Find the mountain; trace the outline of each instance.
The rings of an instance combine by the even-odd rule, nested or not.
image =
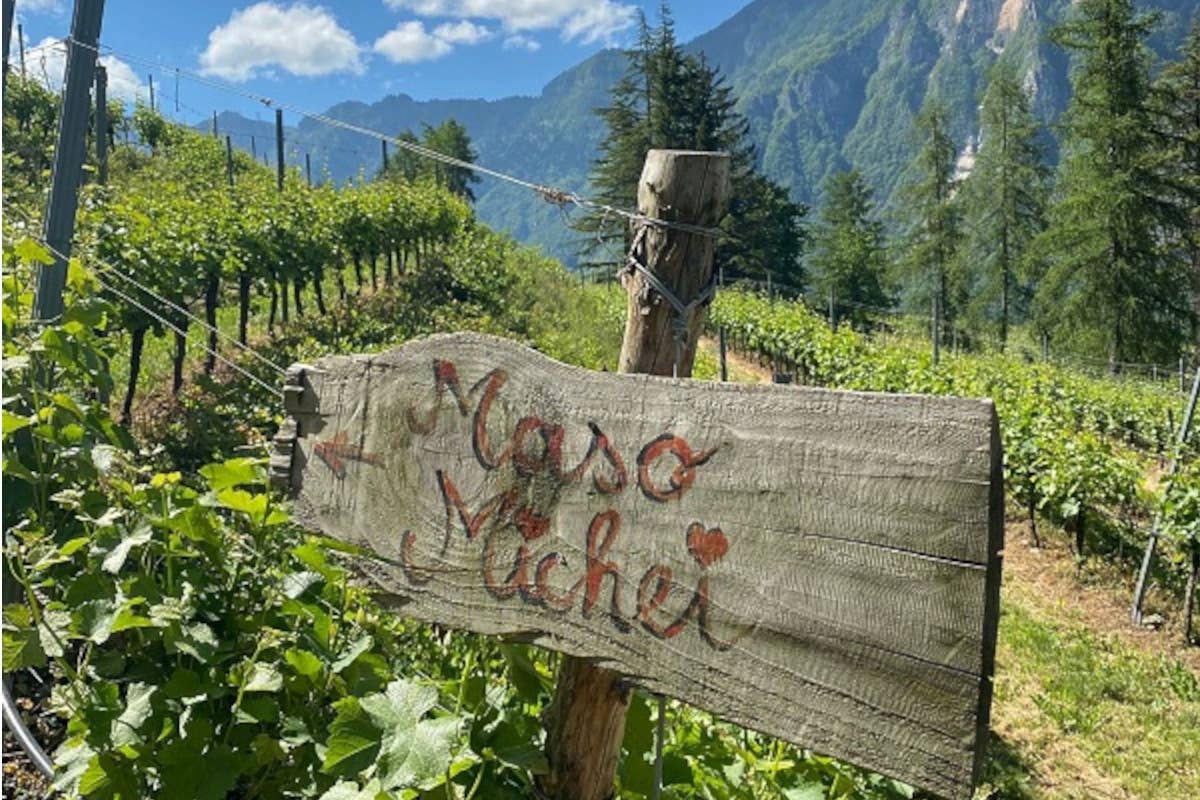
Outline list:
[[[1016,63],[1034,93],[1038,116],[1053,123],[1069,98],[1068,59],[1046,40],[1046,32],[1068,12],[1072,0],[755,0],[722,24],[686,45],[720,68],[738,99],[738,110],[747,117],[763,170],[805,202],[818,203],[821,184],[831,172],[859,166],[886,208],[916,148],[912,133],[913,116],[927,97],[938,97],[950,107],[955,138],[968,153],[977,134],[977,108],[989,67],[999,59]],[[482,164],[548,186],[582,192],[603,131],[592,110],[607,103],[608,91],[625,69],[622,53],[609,49],[590,58],[553,79],[538,96],[495,100],[418,100],[395,94],[372,104],[344,101],[325,112],[328,117],[391,134],[454,117],[467,126]],[[523,189],[485,178],[476,188],[478,214],[485,222],[571,262],[579,236],[564,225],[560,210]],[[337,181],[379,168],[381,147],[361,135],[306,119],[287,135],[289,160],[302,164],[307,151],[315,173],[325,169]],[[1200,11],[1200,0],[1141,0],[1140,8],[1161,13],[1161,25],[1150,46],[1162,57],[1174,57],[1193,16]],[[236,115],[226,113],[218,126],[241,132]],[[272,125],[244,120],[247,134],[265,125],[273,137]],[[687,14],[684,3],[675,3],[677,17]],[[235,143],[249,150],[246,135]]]

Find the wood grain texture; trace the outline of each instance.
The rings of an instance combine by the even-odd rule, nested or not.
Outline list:
[[[728,384],[593,372],[565,366],[504,339],[457,333],[416,341],[386,355],[326,358],[299,372],[300,394],[288,396],[293,438],[290,480],[298,522],[373,551],[363,571],[409,616],[483,633],[519,638],[612,668],[653,691],[678,698],[732,721],[887,774],[947,797],[969,797],[986,736],[998,608],[1003,503],[996,415],[989,401],[840,392],[787,386]]]
[[[686,223],[703,228],[717,228],[729,203],[731,159],[728,154],[654,149],[648,152],[638,186],[638,211],[651,218]],[[677,311],[656,292],[640,274],[633,272],[623,278],[627,291],[626,324],[618,372],[690,376],[694,361],[696,341],[707,314],[707,305],[692,309],[685,323],[689,334],[676,366],[672,327]],[[716,240],[712,237],[649,224],[636,240],[632,256],[638,259],[686,306],[700,294],[712,278]]]
[[[710,236],[642,221],[636,234],[623,280],[628,309],[618,372],[691,377],[695,346],[706,314],[716,241]],[[539,779],[539,788],[548,800],[605,800],[612,795],[630,693],[611,689],[620,682],[620,675],[579,656],[562,657],[552,701],[548,711],[545,750],[550,770]],[[653,149],[647,153],[639,183],[639,211],[650,219],[685,222],[702,229],[716,227],[726,212],[730,190],[730,156],[724,153]]]

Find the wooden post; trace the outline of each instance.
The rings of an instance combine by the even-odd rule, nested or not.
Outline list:
[[[939,363],[940,347],[940,298],[935,294],[932,303],[932,321],[931,325],[932,331],[932,362],[935,367]]]
[[[25,43],[22,24],[18,23],[17,27],[18,31],[18,42],[19,64],[22,78],[25,79],[27,77]]]
[[[277,187],[280,192],[283,192],[284,180],[284,135],[283,128],[282,109],[275,109],[275,118],[276,157],[277,161],[276,167]]]
[[[212,114],[212,134],[214,138],[219,138],[218,115],[215,109]]]
[[[13,21],[15,14],[15,0],[3,0],[3,81],[6,86],[8,68],[10,45]]]
[[[156,110],[155,97],[155,93],[153,75],[149,73],[148,78],[150,108],[152,111]]]
[[[546,750],[550,768],[542,783],[543,793],[552,800],[603,800],[611,796],[629,699],[629,690],[616,673],[575,657],[565,657],[561,663],[554,697],[548,710]],[[724,214],[729,200],[730,160],[728,154],[651,149],[647,155],[638,189],[639,212],[650,217],[710,228],[716,226]],[[672,331],[676,313],[670,302],[659,296],[637,272],[627,279],[627,320],[619,367],[619,372],[686,377],[692,374],[696,342],[708,309],[695,308],[686,319],[687,335],[677,356]],[[712,277],[715,240],[708,236],[648,225],[635,256],[685,305],[704,291]]]
[[[728,381],[727,358],[727,350],[726,331],[723,325],[719,330],[719,349],[720,371],[720,379],[723,383]]]
[[[106,89],[107,85],[106,69],[98,64],[95,69],[95,136],[97,167],[97,182],[104,186],[107,182],[107,156],[108,134],[107,99]]]
[[[66,61],[66,82],[53,165],[50,201],[45,221],[44,238],[49,247],[61,255],[54,255],[54,262],[40,270],[37,284],[36,312],[39,320],[50,320],[59,316],[63,309],[63,294],[67,273],[67,260],[70,254],[86,149],[86,138],[90,114],[90,90],[93,80],[103,9],[103,0],[76,0]]]
[[[305,171],[307,183],[310,188],[312,186],[311,167],[311,161],[310,156],[307,152],[305,155]]]
[[[829,323],[831,330],[836,331],[837,326],[835,306],[835,295],[833,287],[831,286],[829,291],[828,304],[828,311]]]
[[[1193,623],[1195,600],[1198,578],[1200,574],[1200,541],[1193,539],[1189,542],[1190,560],[1190,569],[1185,590],[1184,625],[1184,645],[1191,645],[1193,637]]]
[[[386,139],[381,139],[382,163],[382,170],[385,174],[388,169],[389,163],[388,148]]]
[[[256,137],[252,134],[250,138],[251,142],[251,152],[253,160],[257,161]]]

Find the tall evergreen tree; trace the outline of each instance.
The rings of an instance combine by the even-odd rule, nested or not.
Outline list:
[[[959,198],[966,235],[962,255],[971,297],[967,313],[977,320],[996,323],[1002,347],[1007,343],[1023,260],[1033,239],[1043,229],[1050,174],[1039,139],[1039,127],[1030,110],[1030,99],[1012,66],[1002,63],[993,68],[981,108],[981,144],[973,170],[964,182]]]
[[[609,105],[596,110],[607,129],[592,174],[593,192],[599,201],[619,208],[635,208],[637,187],[647,150],[655,148],[724,151],[732,156],[732,195],[729,213],[721,223],[717,262],[746,274],[762,276],[769,272],[780,282],[802,287],[803,273],[799,258],[805,240],[802,224],[807,208],[791,200],[785,188],[754,172],[754,151],[749,142],[747,121],[734,110],[734,97],[718,72],[701,57],[684,52],[676,40],[669,5],[663,3],[658,27],[652,27],[641,17],[637,43],[627,54],[629,68],[611,92]],[[587,215],[577,227],[593,235],[581,242],[586,253],[595,249],[597,239],[613,247],[627,245],[627,232],[620,220],[601,212]]]
[[[956,173],[957,149],[949,132],[948,113],[944,105],[931,101],[925,105],[917,116],[916,125],[921,147],[911,166],[913,181],[901,189],[907,230],[898,272],[909,300],[919,308],[933,308],[933,314],[939,321],[939,337],[947,322],[953,322],[961,309],[965,294],[955,255],[961,228],[957,205],[952,201],[957,187]]]
[[[819,222],[814,229],[809,264],[813,268],[815,287],[821,296],[829,298],[832,312],[836,319],[849,318],[861,324],[867,317],[867,307],[887,307],[892,302],[884,287],[885,255],[882,225],[875,219],[872,192],[859,170],[831,174],[824,187],[825,200]]]
[[[1178,61],[1169,64],[1162,72],[1158,85],[1161,109],[1168,145],[1164,152],[1159,172],[1167,182],[1171,200],[1177,207],[1177,228],[1167,237],[1167,246],[1176,248],[1187,262],[1192,286],[1193,309],[1200,309],[1200,15],[1196,15]]]
[[[469,168],[447,165],[402,147],[390,158],[384,177],[397,178],[411,183],[421,179],[430,179],[451,192],[471,202],[475,200],[471,184],[479,182],[479,177]],[[403,142],[420,145],[427,149],[471,164],[478,158],[466,128],[453,117],[436,126],[424,125],[422,137],[418,138],[411,130],[402,131],[397,138]]]
[[[1035,299],[1035,314],[1057,339],[1107,353],[1112,371],[1120,370],[1121,362],[1174,359],[1193,326],[1186,270],[1176,250],[1163,245],[1168,231],[1177,229],[1178,208],[1156,165],[1167,143],[1157,128],[1152,106],[1149,56],[1144,42],[1155,26],[1155,17],[1135,14],[1133,0],[1080,0],[1070,19],[1052,31],[1052,40],[1076,56],[1072,74],[1073,96],[1064,118],[1056,200],[1050,209],[1048,230],[1037,241],[1038,256],[1046,269]]]
[[[473,147],[465,126],[451,117],[436,127],[425,125],[422,143],[425,147],[463,162],[474,163],[478,156]],[[468,168],[447,165],[434,161],[432,165],[436,183],[452,193],[470,202],[474,202],[475,197],[470,185],[479,181],[478,175]]]

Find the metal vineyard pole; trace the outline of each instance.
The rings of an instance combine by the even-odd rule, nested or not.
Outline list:
[[[45,321],[58,317],[63,311],[63,298],[78,202],[78,192],[82,179],[90,112],[89,92],[93,79],[104,4],[104,0],[76,0],[67,52],[65,89],[60,118],[52,171],[50,200],[44,226],[44,240],[55,255],[52,263],[41,268],[38,276],[35,311],[38,319]]]
[[[106,185],[108,172],[107,161],[108,132],[107,99],[107,75],[105,67],[98,64],[95,69],[95,136],[97,167],[97,182],[102,185]]]
[[[1156,518],[1150,533],[1135,586],[1131,615],[1131,620],[1134,625],[1141,625],[1143,605],[1149,581],[1149,575],[1159,534],[1159,522]],[[1193,419],[1200,390],[1200,368],[1198,368],[1187,408],[1178,433],[1177,444],[1182,445],[1187,439]],[[1168,472],[1167,483],[1173,477],[1178,467],[1178,461],[1173,459]]]
[[[9,58],[10,44],[13,21],[15,14],[15,0],[3,0],[3,83],[5,87],[9,65]]]

